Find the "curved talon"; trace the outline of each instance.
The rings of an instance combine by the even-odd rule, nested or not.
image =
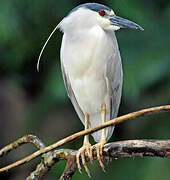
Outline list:
[[[77,154],[76,157],[76,161],[79,172],[82,173],[81,171],[80,158],[81,156],[81,160],[86,172],[87,172],[88,176],[91,177],[90,172],[87,166],[85,156],[86,151],[87,153],[87,154],[91,162],[93,160],[92,151],[92,149],[91,144],[87,144],[85,145],[84,145],[79,149]]]
[[[90,173],[86,163],[85,156],[84,152],[85,154],[85,149],[81,154],[82,163],[85,169],[88,174]]]
[[[76,161],[79,172],[82,173],[81,171],[80,158],[80,152],[79,150],[76,156]]]
[[[97,159],[103,171],[105,172],[103,161],[103,149],[105,142],[101,142],[95,145],[94,144],[94,148],[96,149],[97,156]]]

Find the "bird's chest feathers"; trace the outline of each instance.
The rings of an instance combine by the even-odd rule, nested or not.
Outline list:
[[[111,38],[99,27],[95,27],[90,30],[85,32],[80,33],[78,37],[68,37],[65,34],[63,38],[62,52],[61,56],[62,62],[66,70],[73,90],[79,105],[84,112],[88,112],[99,111],[102,103],[106,103],[107,105],[108,99],[107,90],[106,77],[105,75],[107,66],[107,62],[110,58],[111,54],[109,53],[114,51],[112,38]],[[93,109],[96,105],[96,110]]]
[[[78,33],[75,38],[71,38],[66,35],[65,40],[65,44],[67,44],[68,45],[63,48],[67,48],[64,51],[69,53],[62,55],[66,58],[63,58],[67,65],[67,70],[70,75],[71,72],[72,77],[76,79],[78,78],[82,78],[86,76],[96,76],[96,72],[97,73],[99,77],[101,74],[102,76],[105,71],[107,60],[109,57],[110,48],[112,48],[112,42],[108,37],[104,31],[99,27],[95,27],[87,31],[85,30],[81,32]]]

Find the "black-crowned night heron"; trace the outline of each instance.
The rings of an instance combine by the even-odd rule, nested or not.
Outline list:
[[[143,28],[131,21],[122,18],[115,15],[114,11],[108,7],[97,3],[86,3],[75,8],[64,18],[54,30],[49,37],[42,50],[43,50],[54,31],[58,28],[64,33],[61,48],[61,65],[64,82],[69,97],[80,119],[85,126],[85,129],[92,128],[101,124],[117,116],[119,106],[121,97],[122,83],[122,67],[120,53],[114,31],[118,30],[121,28],[127,28],[143,30]],[[81,159],[87,173],[89,174],[85,159],[85,153],[87,153],[91,161],[93,158],[93,149],[96,149],[97,154],[97,158],[104,171],[104,166],[102,160],[102,152],[104,144],[108,141],[112,134],[115,126],[111,126],[93,133],[92,135],[97,144],[91,147],[88,134],[84,138],[84,144],[79,150],[76,158],[79,171],[81,171],[80,160]],[[41,57],[42,52],[40,54]]]

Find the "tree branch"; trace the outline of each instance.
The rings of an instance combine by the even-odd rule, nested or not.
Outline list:
[[[101,125],[97,127],[89,129],[82,131],[79,132],[69,136],[47,147],[41,149],[22,159],[18,161],[0,169],[0,173],[2,172],[10,169],[20,165],[31,160],[40,155],[48,152],[60,146],[76,139],[84,135],[86,135],[94,132],[98,130],[102,129],[106,127],[120,123],[121,123],[130,119],[131,119],[142,116],[159,112],[170,111],[170,105],[165,105],[167,106],[162,106],[145,109],[135,112],[119,117],[116,118],[104,123]]]
[[[59,158],[56,156],[58,155],[53,152],[49,152],[45,154],[43,154],[41,161],[41,163],[37,165],[36,169],[30,174],[31,175],[27,177],[26,180],[36,180],[40,179],[47,174],[47,173],[51,168],[51,167],[59,161]]]
[[[8,154],[11,150],[15,149],[20,146],[27,143],[31,143],[33,144],[39,149],[45,148],[45,146],[43,142],[37,137],[33,135],[26,135],[22,137],[10,144],[6,146],[0,150],[0,157],[6,154],[7,152]]]
[[[71,180],[72,178],[72,177],[76,171],[77,167],[76,160],[76,155],[74,155],[74,156],[70,154],[68,157],[66,166],[64,171],[60,178],[60,180]],[[76,152],[77,154],[77,151]]]
[[[170,157],[170,140],[149,140],[143,139],[145,140],[130,140],[120,141],[109,143],[104,146],[104,150],[103,153],[104,159],[108,160],[121,158],[128,157],[134,158],[135,157],[142,157],[146,156],[155,157],[160,157],[165,158]],[[46,156],[46,160],[40,163],[37,167],[35,171],[31,173],[31,174],[27,179],[27,180],[31,180],[38,179],[48,171],[54,164],[60,160],[67,160],[67,164],[65,169],[61,177],[60,176],[60,180],[66,180],[64,179],[70,180],[74,174],[77,168],[77,167],[75,159],[77,151],[76,150],[64,149],[59,149],[61,150],[56,150]],[[96,152],[94,152],[94,159],[96,159]],[[86,155],[86,161],[89,161],[87,154]]]
[[[76,150],[64,149],[59,149],[61,150],[56,150],[52,152],[49,152],[45,154],[43,154],[43,157],[40,164],[37,165],[36,170],[31,173],[30,176],[25,180],[37,180],[42,178],[52,167],[55,164],[60,160],[67,160],[67,164],[62,176],[61,176],[60,180],[68,179],[66,178],[68,177],[72,177],[72,172],[76,171],[77,166],[75,162],[75,157],[77,152]]]

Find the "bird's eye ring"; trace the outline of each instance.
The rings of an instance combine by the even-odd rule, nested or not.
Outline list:
[[[106,15],[105,14],[105,12],[106,11],[103,10],[99,11],[99,15],[102,16]]]

